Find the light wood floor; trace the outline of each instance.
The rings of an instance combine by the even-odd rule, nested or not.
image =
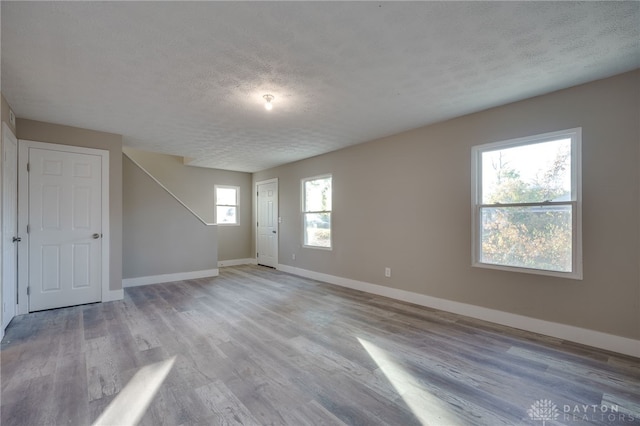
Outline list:
[[[125,289],[125,300],[41,312],[15,318],[9,326],[1,348],[1,425],[89,425],[102,413],[142,367],[175,357],[175,363],[139,424],[146,425],[378,425],[517,425],[542,425],[542,418],[531,417],[528,412],[537,401],[548,400],[557,406],[555,421],[547,417],[546,425],[609,424],[640,425],[640,360],[388,299],[300,278],[263,267],[246,266],[221,269],[220,277]],[[598,406],[577,412],[575,406]],[[602,406],[618,410],[603,414]],[[564,406],[572,408],[569,419]]]

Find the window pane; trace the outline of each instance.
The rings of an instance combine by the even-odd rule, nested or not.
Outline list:
[[[538,143],[486,152],[482,152],[482,204],[507,203],[519,203],[553,201],[571,201],[571,139],[567,139]]]
[[[557,206],[481,208],[481,250],[480,261],[483,263],[564,272],[572,272],[572,207],[568,205]]]
[[[222,224],[237,224],[237,207],[221,206],[216,206],[216,215],[217,223]]]
[[[313,213],[304,214],[304,245],[323,247],[331,247],[331,213],[321,213],[317,214]]]
[[[332,196],[331,177],[326,178],[317,179],[306,181],[304,182],[305,207],[305,211],[331,211],[331,200]]]
[[[225,205],[237,205],[236,188],[222,188],[218,187],[216,190],[216,204]]]

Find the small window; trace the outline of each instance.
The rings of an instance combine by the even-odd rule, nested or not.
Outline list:
[[[239,187],[227,186],[223,186],[215,185],[215,196],[216,204],[215,208],[216,222],[219,225],[239,225],[239,218],[238,214],[239,208]]]
[[[472,147],[473,169],[473,264],[476,266],[582,279],[580,162],[581,128]]]
[[[331,228],[332,198],[332,175],[326,175],[302,180],[302,199],[304,246],[330,249],[332,247]]]

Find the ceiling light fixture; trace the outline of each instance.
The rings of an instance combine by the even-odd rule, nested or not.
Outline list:
[[[273,106],[273,104],[271,103],[274,98],[274,96],[269,94],[267,94],[262,97],[266,100],[265,106],[264,104],[266,110],[268,111],[272,110]]]

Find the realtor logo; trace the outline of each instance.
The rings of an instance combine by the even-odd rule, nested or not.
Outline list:
[[[545,426],[546,421],[551,421],[556,420],[559,416],[559,411],[557,406],[550,400],[546,399],[542,399],[535,402],[527,411],[528,414],[531,419],[534,420],[542,421],[542,426]]]

